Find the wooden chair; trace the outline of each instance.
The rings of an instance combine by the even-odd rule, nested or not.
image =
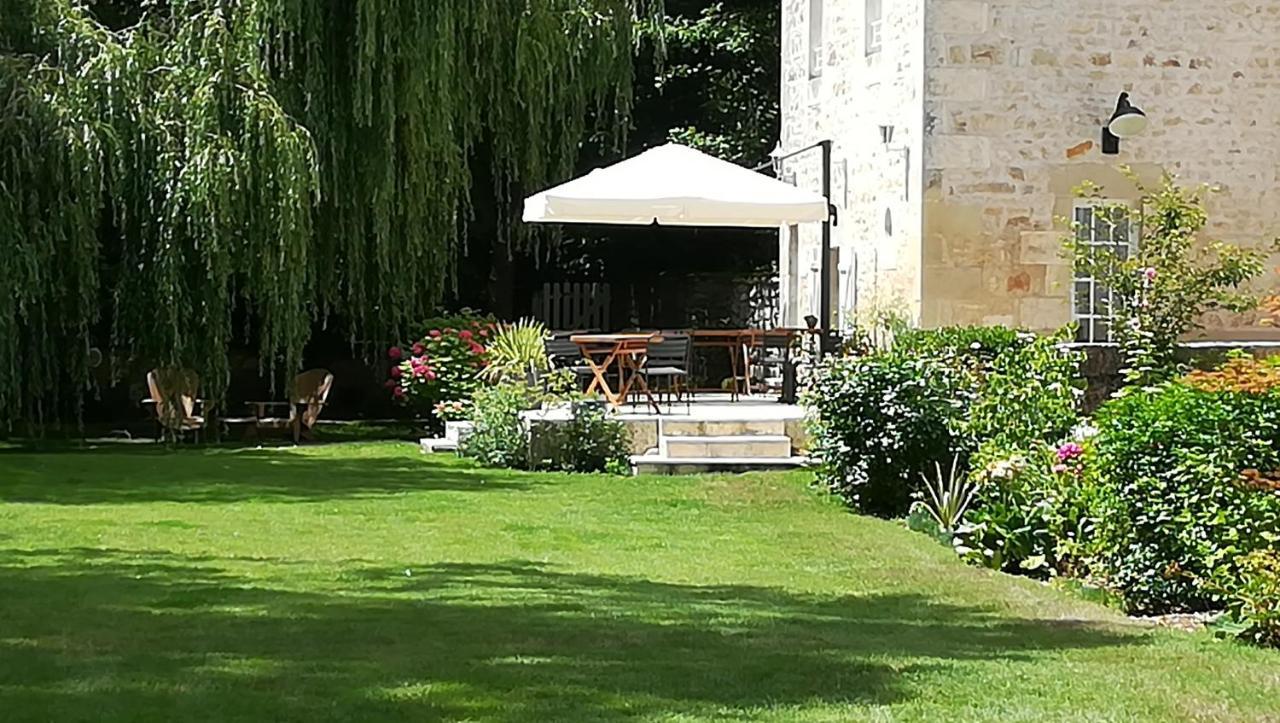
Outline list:
[[[325,405],[334,380],[334,375],[325,369],[312,369],[296,375],[291,383],[287,401],[257,401],[247,403],[256,408],[256,419],[253,428],[255,434],[263,429],[290,429],[295,443],[314,438],[313,430]],[[267,409],[272,408],[288,407],[288,417],[268,415]]]
[[[142,400],[142,404],[151,408],[158,426],[157,439],[170,435],[177,437],[190,432],[198,443],[200,431],[205,428],[209,414],[205,399],[198,398],[199,376],[193,370],[176,368],[156,368],[147,373],[147,381],[150,397]]]

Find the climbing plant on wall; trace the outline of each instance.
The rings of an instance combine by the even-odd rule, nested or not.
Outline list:
[[[0,420],[39,419],[50,412],[76,409],[89,379],[90,347],[101,347],[115,370],[133,364],[188,366],[201,372],[207,396],[221,397],[228,378],[226,349],[237,334],[254,333],[265,368],[295,370],[313,324],[335,314],[347,321],[351,339],[393,339],[413,320],[431,309],[446,289],[469,217],[472,149],[489,145],[495,190],[508,212],[521,191],[569,176],[583,135],[590,130],[620,139],[630,110],[633,30],[638,13],[660,11],[660,0],[360,0],[336,3],[301,0],[155,0],[145,3],[68,0],[0,0],[0,288],[13,302],[0,306]],[[501,223],[499,232],[519,236],[511,223]]]

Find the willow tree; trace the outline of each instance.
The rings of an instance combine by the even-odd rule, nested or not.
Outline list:
[[[266,369],[277,374],[296,368],[312,326],[336,313],[347,321],[351,339],[391,339],[435,305],[447,289],[470,215],[473,150],[485,143],[501,214],[509,213],[519,192],[569,176],[584,134],[599,133],[620,140],[630,111],[633,31],[638,13],[658,11],[659,0],[354,0],[164,0],[127,4],[109,20],[104,5],[74,0],[0,0],[0,288],[12,302],[0,307],[0,419],[40,419],[53,403],[75,409],[89,385],[91,350],[102,349],[114,373],[142,365],[182,365],[200,371],[209,397],[222,397],[228,378],[226,350],[236,335],[253,329]],[[498,226],[504,235],[518,234],[505,214]]]

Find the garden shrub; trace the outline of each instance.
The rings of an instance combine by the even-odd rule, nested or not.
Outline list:
[[[1005,445],[1021,445],[1060,439],[1070,431],[1076,422],[1078,405],[1083,393],[1084,382],[1079,373],[1083,352],[1068,351],[1063,345],[1072,336],[1070,327],[1049,335],[1022,334],[1003,348],[990,362],[978,393],[968,413],[967,434],[975,440],[996,440]]]
[[[1077,441],[1054,446],[1039,440],[1023,447],[1008,447],[996,439],[986,444],[974,457],[972,477],[977,483],[976,498],[956,539],[957,552],[967,561],[995,569],[1038,577],[1075,572],[1083,556],[1095,525],[1091,512],[1095,504],[1095,488],[1083,464],[1084,447]]]
[[[860,511],[881,515],[902,515],[921,491],[921,474],[931,472],[933,464],[959,454],[963,460],[984,441],[995,436],[1011,443],[1055,439],[1074,425],[1079,357],[1058,348],[1067,331],[1045,338],[1000,327],[960,327],[935,330],[899,330],[891,348],[858,357],[836,357],[826,360],[804,398],[811,411],[812,456],[818,463],[818,479]]]
[[[1280,648],[1280,551],[1273,549],[1253,551],[1239,559],[1233,576],[1229,571],[1221,571],[1216,582],[1225,599],[1227,607],[1227,618],[1220,627],[1248,641]]]
[[[607,416],[607,408],[603,402],[591,400],[571,402],[571,421],[539,424],[533,431],[531,438],[530,467],[534,469],[573,472],[599,472],[624,473],[629,470],[628,454],[630,446],[629,432],[623,423]]]
[[[396,401],[409,406],[421,417],[433,420],[438,427],[454,403],[467,400],[479,384],[478,374],[486,364],[486,340],[493,334],[494,325],[490,319],[468,311],[459,314],[426,320],[421,338],[407,346],[394,346],[387,351],[391,362],[386,386]]]
[[[835,357],[825,362],[804,399],[811,410],[811,455],[817,462],[817,479],[861,512],[886,516],[903,514],[921,485],[920,475],[929,471],[936,460],[947,459],[964,447],[959,431],[964,410],[973,392],[971,379],[960,369],[932,356],[917,356],[896,348],[862,357]]]
[[[523,469],[529,466],[528,437],[519,413],[539,405],[540,390],[519,382],[483,386],[475,390],[471,399],[470,414],[473,429],[463,440],[459,451],[465,456],[473,458],[488,467]]]
[[[594,400],[584,400],[572,390],[572,375],[567,373],[560,378],[550,377],[546,387],[534,386],[521,382],[504,382],[476,389],[471,400],[471,418],[473,429],[463,442],[460,452],[486,466],[531,470],[547,470],[577,472],[625,472],[628,468],[629,437],[626,428],[619,420],[608,417],[604,405]],[[522,412],[538,408],[545,403],[567,405],[572,413],[568,421],[546,422],[530,425],[520,418]],[[563,383],[563,376],[569,377],[568,385]]]
[[[1280,393],[1211,392],[1174,383],[1136,391],[1106,403],[1096,415],[1095,470],[1100,485],[1095,570],[1123,596],[1130,611],[1149,613],[1204,610],[1221,605],[1222,597],[1212,579],[1240,579],[1240,560],[1252,552],[1273,547],[1280,541],[1280,492],[1267,483],[1280,467]]]

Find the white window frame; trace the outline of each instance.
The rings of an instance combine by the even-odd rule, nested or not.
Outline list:
[[[825,0],[809,0],[808,23],[808,71],[810,79],[820,78],[823,70],[823,60]]]
[[[1132,202],[1118,199],[1080,199],[1073,204],[1072,219],[1077,244],[1098,248],[1125,249],[1122,258],[1129,258],[1138,251],[1139,225],[1131,216],[1126,216],[1118,226],[1114,229],[1096,213],[1097,209],[1132,209]],[[1114,318],[1111,294],[1096,278],[1073,268],[1071,296],[1071,319],[1078,324],[1076,342],[1088,345],[1104,345],[1113,343],[1112,322]],[[1119,242],[1115,241],[1115,230],[1122,227],[1125,239]]]
[[[882,48],[883,12],[883,4],[886,0],[864,0],[865,40],[865,55],[870,56],[880,52]]]

